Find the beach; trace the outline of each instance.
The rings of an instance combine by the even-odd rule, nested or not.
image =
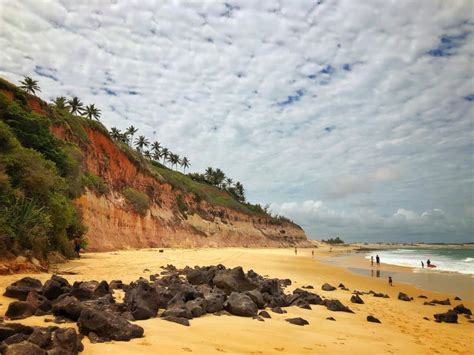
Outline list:
[[[313,292],[328,298],[337,298],[356,313],[333,312],[321,306],[312,306],[312,311],[292,306],[287,308],[288,314],[277,314],[270,311],[271,317],[263,322],[244,317],[207,315],[190,321],[190,328],[158,318],[135,322],[145,329],[145,337],[127,342],[113,342],[92,344],[84,337],[85,350],[82,354],[145,354],[149,353],[188,354],[246,353],[255,354],[369,353],[440,354],[469,354],[474,338],[474,324],[469,322],[463,315],[459,316],[458,324],[435,323],[433,317],[434,313],[443,313],[461,303],[472,310],[474,305],[471,300],[454,301],[455,294],[423,290],[413,285],[400,283],[395,278],[393,287],[389,286],[386,278],[366,276],[327,262],[328,256],[351,250],[351,248],[334,248],[332,253],[325,247],[314,249],[299,249],[296,256],[293,249],[250,249],[246,248],[166,249],[161,253],[156,249],[132,250],[103,253],[85,253],[82,258],[57,265],[56,271],[71,282],[82,280],[110,280],[119,279],[126,283],[161,271],[160,266],[171,264],[177,267],[215,265],[220,263],[228,267],[242,266],[245,272],[251,269],[262,275],[292,280],[293,284],[286,289],[287,294],[296,288],[309,285],[315,286]],[[391,298],[377,298],[370,295],[362,295],[365,304],[355,304],[350,302],[352,290],[381,292],[388,294]],[[425,295],[429,300],[451,298],[451,306],[425,306],[418,295]],[[21,321],[25,324],[46,326],[45,319],[51,316],[29,317]],[[2,292],[7,286],[24,275],[0,276],[0,288]],[[291,317],[303,317],[310,324],[301,328],[283,320]],[[338,289],[330,292],[321,290],[321,285],[326,282],[337,287],[342,282],[350,291]],[[11,299],[0,296],[0,311],[4,314]],[[406,302],[396,299],[400,291],[414,297],[414,301]],[[30,275],[44,282],[52,275],[45,273]],[[382,324],[366,322],[367,315],[376,316]],[[325,320],[333,316],[337,321]],[[384,266],[384,271],[391,270],[389,266]],[[65,325],[75,327],[75,322]],[[310,253],[315,250],[315,259]]]

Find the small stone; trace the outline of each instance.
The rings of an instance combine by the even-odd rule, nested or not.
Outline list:
[[[380,320],[371,315],[367,316],[367,321],[370,322],[377,323],[381,323]]]
[[[326,320],[335,321],[336,321],[336,319],[332,317],[326,317]]]
[[[292,324],[301,326],[308,325],[309,323],[308,321],[300,317],[295,317],[297,318],[288,318],[284,320]]]
[[[263,310],[259,312],[258,315],[264,318],[271,318],[270,314],[267,311]]]

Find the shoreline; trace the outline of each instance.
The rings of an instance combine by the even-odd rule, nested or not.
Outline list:
[[[423,306],[423,299],[416,298],[422,293],[429,299],[446,299],[451,294],[421,290],[414,286],[395,282],[394,287],[390,287],[385,280],[360,275],[349,271],[342,267],[321,262],[320,258],[331,255],[327,247],[314,248],[315,258],[311,257],[312,248],[298,249],[298,255],[294,255],[294,249],[207,248],[203,249],[165,249],[162,254],[156,249],[130,250],[102,253],[85,253],[82,258],[57,265],[59,274],[74,271],[74,275],[61,275],[71,282],[83,280],[106,280],[121,279],[125,283],[159,272],[161,266],[172,264],[179,268],[186,266],[223,264],[227,267],[243,266],[244,272],[252,269],[264,276],[292,279],[293,284],[286,289],[286,294],[305,285],[315,286],[311,291],[329,299],[338,299],[356,313],[333,312],[321,306],[312,306],[311,310],[293,306],[285,308],[288,314],[277,314],[268,310],[272,318],[261,322],[245,317],[207,315],[192,319],[190,328],[156,318],[135,322],[145,329],[145,337],[126,342],[114,342],[91,344],[86,337],[83,341],[85,348],[84,354],[101,354],[113,352],[117,354],[145,354],[157,352],[180,354],[189,354],[190,350],[196,354],[240,353],[273,354],[288,353],[293,354],[336,353],[359,354],[372,353],[376,348],[378,353],[452,353],[467,354],[474,339],[474,325],[461,315],[458,324],[437,323],[433,322],[433,314],[445,312],[460,303],[474,310],[474,301],[453,302],[451,306]],[[349,301],[354,290],[383,292],[391,297],[386,299],[363,294],[364,304],[354,304]],[[0,276],[0,293],[8,285],[27,274]],[[284,321],[292,317],[301,317],[309,321],[309,325],[300,328]],[[350,291],[339,289],[329,292],[321,290],[321,285],[327,282],[335,286],[342,282]],[[45,316],[25,318],[21,323],[44,325]],[[0,296],[0,313],[4,313],[12,299]],[[397,300],[398,292],[403,292],[415,298],[410,302]],[[380,319],[382,324],[367,323],[366,318],[370,314]],[[44,282],[52,274],[28,274]],[[327,321],[326,317],[334,317],[337,321]]]

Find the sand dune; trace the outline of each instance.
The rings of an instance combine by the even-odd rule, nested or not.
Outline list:
[[[84,354],[144,354],[153,353],[176,354],[219,354],[224,353],[279,354],[349,353],[356,354],[378,353],[429,354],[472,353],[470,347],[474,340],[474,325],[461,315],[459,324],[438,324],[433,321],[433,314],[447,311],[451,306],[423,306],[423,299],[416,299],[421,293],[430,298],[444,299],[449,296],[452,301],[455,296],[420,290],[408,285],[389,287],[385,280],[356,275],[338,267],[321,263],[311,257],[311,249],[300,249],[295,257],[293,249],[261,249],[228,248],[224,249],[165,249],[164,253],[159,253],[157,249],[85,254],[82,259],[57,266],[59,271],[74,272],[78,274],[64,276],[71,281],[96,279],[101,280],[122,279],[125,283],[162,270],[158,267],[170,264],[179,267],[222,263],[228,267],[241,265],[245,270],[252,269],[261,274],[281,278],[290,278],[294,283],[288,290],[305,285],[313,285],[316,293],[327,298],[337,298],[354,310],[355,314],[332,312],[321,306],[312,306],[312,311],[289,306],[287,314],[280,315],[270,312],[272,318],[262,322],[248,318],[210,315],[191,320],[191,327],[186,327],[156,318],[138,322],[145,330],[145,337],[127,342],[118,342],[91,344],[84,338],[85,349]],[[338,290],[331,292],[322,291],[320,287],[325,281],[337,286],[341,281],[347,288],[365,291],[372,290],[389,294],[391,299],[375,298],[371,296],[362,296],[366,304],[360,305],[350,303],[351,292]],[[309,321],[309,326],[299,327],[288,323],[283,320],[290,317],[302,317]],[[2,290],[21,275],[0,277],[0,286]],[[411,302],[404,302],[396,299],[400,290],[416,298]],[[23,323],[44,325],[44,317],[31,317]],[[366,318],[370,313],[380,319],[382,324],[367,323]],[[10,299],[0,297],[0,311],[4,313]],[[33,275],[43,281],[49,278],[49,274]],[[317,249],[315,258],[328,253],[324,250]],[[474,302],[462,302],[469,308],[474,309]],[[334,317],[336,321],[325,320],[330,316]],[[427,316],[431,321],[424,320]]]

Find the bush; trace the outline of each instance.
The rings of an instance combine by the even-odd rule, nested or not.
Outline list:
[[[83,181],[85,186],[101,195],[107,194],[109,191],[109,189],[107,185],[103,180],[102,178],[91,173],[87,172],[83,174]]]
[[[342,240],[338,237],[334,238],[332,238],[325,240],[323,240],[321,241],[329,244],[344,244],[344,241]]]
[[[143,216],[146,215],[147,212],[150,204],[150,200],[148,196],[144,193],[138,191],[130,187],[123,189],[123,194],[127,200],[132,206],[134,210],[138,213]]]

